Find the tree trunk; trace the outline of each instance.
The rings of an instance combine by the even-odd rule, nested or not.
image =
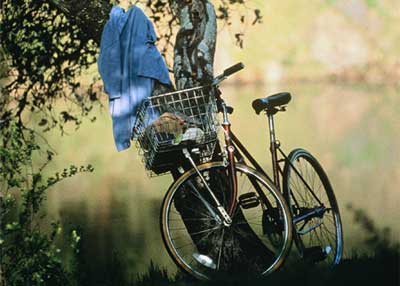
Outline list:
[[[180,25],[180,29],[176,37],[176,41],[174,49],[174,71],[175,81],[177,89],[182,89],[204,84],[210,82],[213,78],[213,68],[217,28],[216,17],[214,8],[210,1],[204,0],[194,0],[190,3],[179,3],[185,1],[173,1],[173,8],[179,19]]]

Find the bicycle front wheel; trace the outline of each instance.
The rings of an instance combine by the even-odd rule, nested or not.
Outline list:
[[[188,171],[177,180],[170,188],[166,195],[163,203],[160,222],[162,235],[165,245],[170,255],[178,266],[186,272],[200,279],[212,279],[219,275],[265,275],[277,269],[282,263],[290,247],[292,236],[292,224],[289,210],[282,195],[276,189],[272,182],[248,166],[236,164],[236,171],[238,182],[238,198],[231,198],[227,169],[222,162],[201,164],[198,168],[208,185],[225,209],[229,209],[233,199],[236,199],[237,206],[232,218],[232,224],[228,225],[224,224],[218,212],[216,205],[197,172],[193,170]]]
[[[293,238],[302,258],[310,262],[323,262],[330,265],[334,265],[339,264],[342,256],[343,248],[343,242],[342,225],[338,205],[332,187],[326,174],[321,166],[318,162],[308,151],[301,149],[295,149],[289,155],[284,168],[283,179],[283,193],[291,211],[293,217],[294,231]]]

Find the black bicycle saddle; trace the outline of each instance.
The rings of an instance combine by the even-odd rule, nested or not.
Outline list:
[[[282,92],[267,97],[265,98],[261,98],[257,99],[252,102],[252,107],[258,115],[261,111],[273,109],[275,107],[284,105],[289,103],[291,99],[291,94],[288,92]]]

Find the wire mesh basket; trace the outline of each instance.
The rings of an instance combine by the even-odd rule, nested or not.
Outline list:
[[[145,168],[150,171],[150,175],[159,175],[169,171],[175,167],[180,166],[180,160],[186,160],[183,156],[181,149],[186,148],[198,148],[198,161],[203,162],[209,160],[212,156],[217,141],[218,131],[217,111],[214,93],[211,87],[207,86],[202,86],[183,90],[150,97],[143,102],[138,112],[136,122],[134,128],[134,139],[145,164]]]

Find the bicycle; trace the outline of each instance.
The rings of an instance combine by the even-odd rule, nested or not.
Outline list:
[[[178,167],[179,177],[169,188],[162,203],[160,219],[161,232],[166,249],[176,264],[186,272],[200,279],[212,279],[221,274],[237,273],[266,275],[278,269],[284,261],[294,240],[302,258],[312,262],[323,261],[336,266],[340,261],[343,249],[342,227],[338,205],[333,190],[326,174],[316,159],[305,149],[294,149],[287,157],[280,147],[280,142],[275,138],[274,117],[276,113],[284,111],[291,98],[290,93],[281,93],[253,101],[252,105],[257,115],[264,111],[268,117],[273,178],[265,172],[231,130],[229,116],[234,109],[226,105],[218,88],[219,84],[229,76],[244,68],[243,64],[239,63],[225,70],[221,75],[216,77],[211,85],[192,88],[149,98],[141,107],[135,127],[138,145],[148,169],[157,174],[169,171],[176,162],[190,162]],[[222,113],[222,126],[225,142],[223,149],[218,150],[218,131],[217,112]],[[221,161],[214,161],[216,152]]]

